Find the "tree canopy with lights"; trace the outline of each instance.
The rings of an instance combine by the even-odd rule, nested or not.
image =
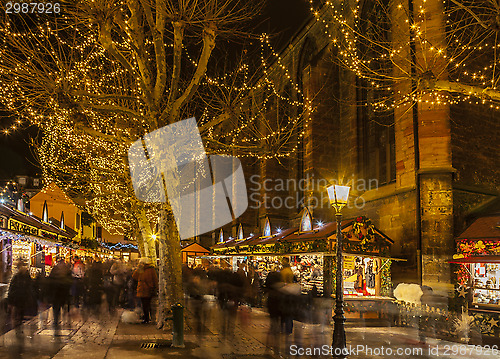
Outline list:
[[[85,204],[85,209],[110,232],[122,234],[137,239],[142,253],[156,259],[156,238],[160,244],[160,297],[162,304],[160,322],[166,317],[167,305],[182,301],[181,265],[179,238],[169,203],[145,203],[136,199],[130,178],[127,152],[131,144],[146,134],[167,125],[195,115],[206,149],[211,153],[225,153],[248,157],[271,158],[290,157],[297,149],[297,143],[289,141],[297,132],[304,113],[311,110],[307,100],[297,93],[284,94],[267,75],[265,66],[251,67],[245,61],[244,51],[240,61],[225,61],[226,52],[221,43],[230,44],[235,37],[257,39],[245,27],[257,12],[259,3],[236,0],[179,1],[161,0],[82,0],[62,3],[59,14],[3,14],[0,29],[0,101],[11,116],[4,120],[3,133],[8,134],[23,126],[34,125],[40,129],[40,138],[34,144],[46,182],[55,182],[70,196],[80,198]],[[271,99],[283,106],[294,107],[293,114],[267,120],[268,103]]]
[[[475,104],[484,104],[493,109],[500,109],[499,69],[500,31],[500,6],[497,0],[470,1],[466,0],[453,0],[439,1],[421,0],[406,2],[395,0],[379,0],[371,2],[356,0],[349,2],[322,1],[320,6],[310,0],[312,14],[323,26],[325,34],[336,46],[338,53],[337,60],[365,81],[365,86],[377,90],[379,94],[370,105],[376,110],[386,110],[414,102],[425,102],[437,104],[453,104],[464,102]],[[410,88],[405,88],[410,81],[414,85]]]

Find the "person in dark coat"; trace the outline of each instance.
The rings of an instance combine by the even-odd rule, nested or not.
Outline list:
[[[269,329],[266,341],[266,346],[274,350],[275,354],[279,354],[279,349],[281,330],[281,325],[282,309],[281,307],[283,294],[280,289],[284,286],[284,282],[282,282],[282,277],[280,272],[275,271],[271,271],[267,276],[264,287],[267,294],[267,308],[270,319]]]
[[[151,263],[150,259],[146,257],[142,257],[140,261],[138,269],[133,273],[132,277],[138,282],[137,287],[137,296],[141,300],[143,311],[144,316],[142,324],[146,324],[150,322],[152,309],[151,308],[151,303],[152,297],[156,294],[158,287],[158,278],[155,270]]]
[[[94,262],[89,264],[84,276],[84,305],[92,314],[97,315],[101,304],[101,300],[103,291],[103,272],[102,263],[98,262]]]
[[[59,328],[59,321],[62,307],[70,302],[70,290],[72,283],[72,275],[70,267],[63,259],[59,259],[57,263],[52,270],[49,276],[50,300],[53,310],[54,323],[53,324],[55,328]]]
[[[41,270],[36,276],[34,282],[34,292],[36,296],[37,303],[39,312],[39,324],[40,328],[44,327],[47,321],[47,313],[46,311],[49,307],[49,296],[48,279],[45,274],[45,270]]]
[[[25,263],[20,259],[17,264],[17,271],[13,276],[10,283],[8,292],[7,301],[12,310],[12,323],[16,330],[20,328],[25,315],[31,313],[36,312],[36,300],[34,294],[33,283]]]
[[[222,334],[227,339],[231,339],[234,334],[234,326],[240,300],[242,299],[244,284],[241,278],[237,273],[225,268],[220,274],[217,283],[218,302],[222,312]]]

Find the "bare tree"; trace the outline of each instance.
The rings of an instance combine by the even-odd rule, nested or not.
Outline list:
[[[161,0],[99,1],[83,0],[74,2],[61,2],[61,13],[53,16],[37,15],[23,17],[2,13],[3,21],[0,26],[0,83],[1,101],[8,111],[16,115],[19,121],[12,128],[26,124],[38,126],[42,132],[37,151],[45,179],[56,182],[70,195],[80,197],[85,201],[87,210],[111,232],[130,235],[137,239],[142,253],[156,259],[156,246],[151,225],[158,224],[159,229],[156,237],[160,244],[160,297],[159,326],[163,325],[171,304],[182,303],[180,240],[170,203],[143,203],[135,197],[129,172],[128,147],[145,134],[193,115],[193,111],[201,112],[199,128],[211,153],[240,153],[246,156],[289,156],[295,149],[287,144],[308,106],[281,94],[271,82],[259,84],[246,65],[240,64],[226,75],[212,78],[206,77],[218,38],[245,34],[243,24],[251,19],[258,9],[259,3],[237,0],[177,1]],[[274,96],[296,107],[294,115],[266,121],[267,103]],[[252,113],[250,104],[261,91],[262,110]]]

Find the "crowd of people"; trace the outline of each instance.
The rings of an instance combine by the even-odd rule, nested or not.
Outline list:
[[[235,321],[238,317],[243,325],[249,324],[249,313],[255,306],[267,310],[270,320],[267,345],[276,351],[290,340],[293,333],[295,341],[301,341],[300,325],[294,325],[294,322],[327,324],[331,314],[331,305],[325,303],[313,286],[305,296],[297,277],[292,270],[288,261],[285,257],[279,265],[266,272],[264,277],[256,264],[241,262],[237,264],[237,270],[233,271],[229,266],[222,267],[218,261],[204,267],[200,265],[195,267],[185,264],[182,272],[186,302],[195,321],[194,328],[198,334],[203,334],[207,327],[215,324],[222,335],[229,340],[234,336]],[[18,327],[26,316],[41,315],[40,323],[47,323],[47,313],[52,311],[52,325],[56,328],[60,327],[61,317],[71,317],[71,313],[77,311],[81,316],[98,315],[104,311],[113,314],[119,306],[128,309],[128,313],[137,308],[142,308],[142,323],[153,322],[152,298],[156,296],[159,286],[156,269],[148,258],[141,258],[138,263],[109,260],[103,261],[73,257],[69,263],[60,257],[48,276],[41,272],[32,279],[24,261],[18,261],[15,273],[11,279],[6,299],[12,327]]]
[[[318,292],[313,288],[306,294],[302,293],[300,283],[290,267],[288,259],[284,258],[280,266],[273,269],[267,273],[264,279],[252,263],[239,263],[236,272],[227,267],[222,269],[219,263],[215,263],[206,268],[199,265],[193,268],[185,265],[183,269],[183,278],[185,285],[185,292],[194,315],[196,330],[201,334],[205,327],[212,323],[207,323],[212,316],[209,311],[214,309],[210,302],[218,303],[217,308],[221,313],[219,321],[221,334],[229,339],[233,338],[235,322],[239,312],[239,320],[243,325],[248,324],[248,312],[253,307],[262,307],[267,310],[270,320],[269,331],[267,337],[267,346],[277,352],[289,343],[293,334],[294,340],[300,342],[302,323],[309,323],[322,324],[314,327],[323,332],[331,317],[331,303],[325,303],[325,299],[318,296]],[[300,322],[294,329],[294,322]]]
[[[97,316],[104,311],[114,314],[118,307],[133,309],[139,306],[143,309],[143,322],[148,324],[151,320],[151,299],[157,291],[158,281],[156,272],[149,258],[141,258],[139,262],[125,262],[118,260],[110,260],[102,261],[88,258],[84,260],[75,256],[69,261],[59,257],[47,277],[44,271],[38,272],[34,278],[30,275],[26,263],[22,260],[17,260],[15,273],[11,278],[3,305],[3,310],[10,319],[10,327],[18,328],[25,317],[40,315],[40,323],[47,324],[49,310],[52,310],[52,324],[55,329],[60,327],[62,316],[70,317],[72,312],[76,311],[83,316],[93,315]]]

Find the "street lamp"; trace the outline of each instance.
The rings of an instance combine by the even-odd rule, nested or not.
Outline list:
[[[331,185],[327,190],[331,205],[335,208],[337,225],[336,244],[336,283],[335,298],[336,304],[335,309],[334,322],[333,341],[332,346],[334,350],[334,356],[344,358],[346,355],[346,340],[344,324],[345,323],[345,319],[343,307],[343,264],[342,241],[341,222],[342,218],[341,209],[347,204],[350,188],[349,186]]]

